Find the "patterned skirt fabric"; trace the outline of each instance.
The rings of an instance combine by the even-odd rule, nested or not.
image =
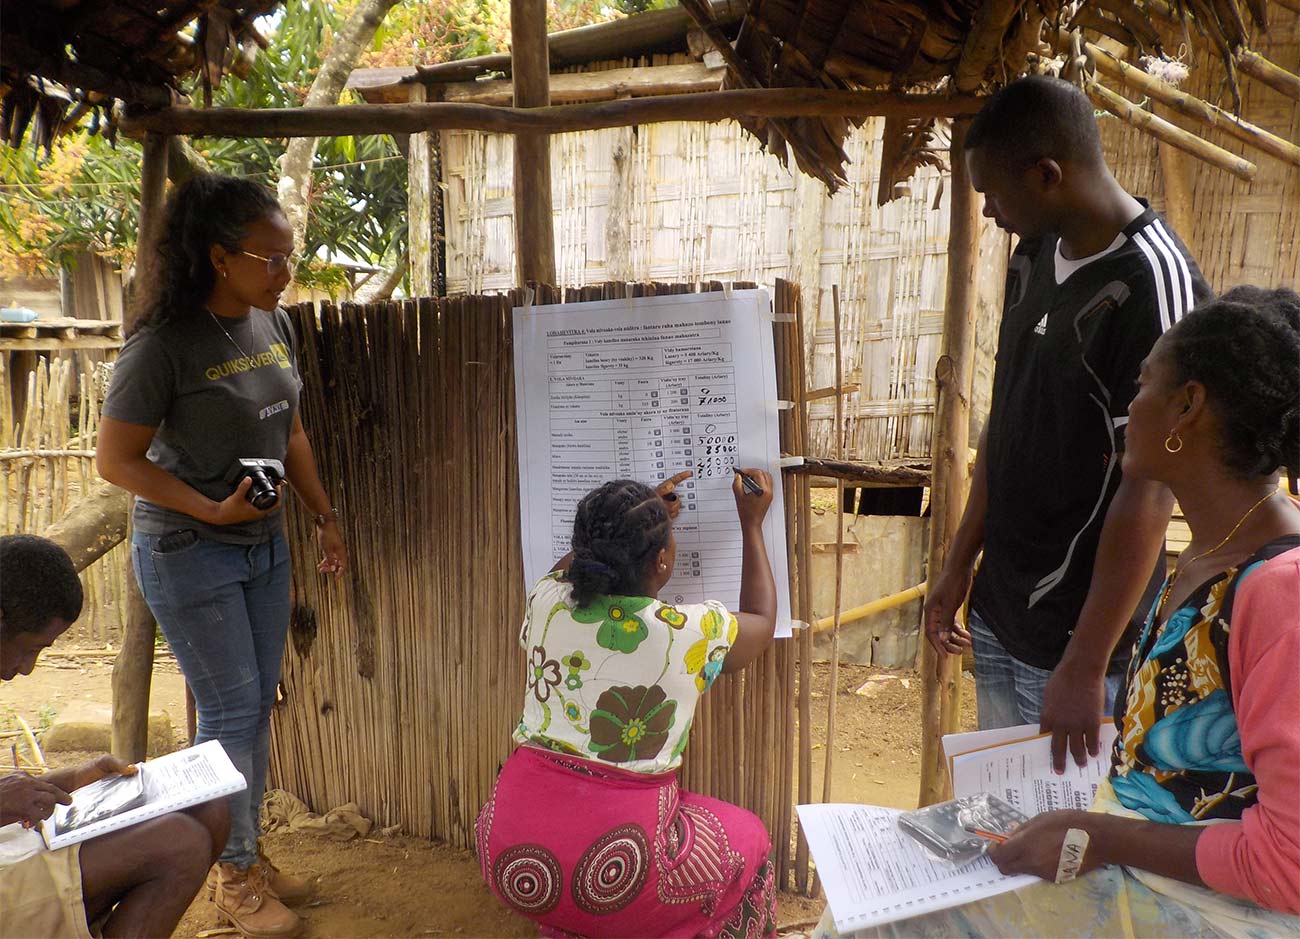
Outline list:
[[[542,926],[542,935],[566,937],[730,937],[753,939],[775,935],[775,887],[769,859],[770,841],[761,821],[750,812],[727,803],[679,790],[675,773],[642,775],[524,746],[511,755],[476,823],[480,865],[489,887],[508,906]]]

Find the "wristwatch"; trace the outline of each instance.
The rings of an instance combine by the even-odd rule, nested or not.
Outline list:
[[[324,527],[330,521],[336,521],[340,518],[337,508],[331,508],[328,513],[313,515],[313,521],[316,527]]]

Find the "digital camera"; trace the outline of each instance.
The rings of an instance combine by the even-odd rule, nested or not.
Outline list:
[[[273,509],[279,500],[278,484],[284,479],[285,473],[283,465],[280,461],[272,459],[243,458],[236,460],[230,472],[228,481],[237,487],[246,476],[252,481],[245,498],[256,508],[263,511]]]

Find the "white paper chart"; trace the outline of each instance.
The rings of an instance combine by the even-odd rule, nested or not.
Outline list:
[[[608,480],[630,478],[653,485],[685,469],[695,474],[677,489],[684,507],[674,527],[678,548],[676,570],[659,597],[669,603],[691,603],[716,598],[735,611],[739,601],[742,545],[732,488],[733,466],[765,468],[773,475],[775,494],[763,529],[778,593],[777,636],[790,635],[786,541],[780,472],[776,385],[769,302],[766,291],[752,290],[617,300],[517,308],[513,315],[522,533],[526,580],[531,586],[569,550],[576,505],[585,494]]]

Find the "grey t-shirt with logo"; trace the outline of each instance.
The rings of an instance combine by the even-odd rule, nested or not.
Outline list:
[[[147,455],[152,462],[215,501],[225,500],[235,489],[230,472],[239,458],[284,460],[301,390],[292,325],[283,310],[269,311],[254,310],[244,319],[216,318],[205,310],[178,317],[158,327],[146,327],[128,337],[117,360],[102,412],[115,420],[158,428]],[[205,538],[233,544],[255,544],[267,540],[282,524],[282,508],[257,521],[218,527],[137,497],[133,514],[135,530],[156,536],[190,528]]]

